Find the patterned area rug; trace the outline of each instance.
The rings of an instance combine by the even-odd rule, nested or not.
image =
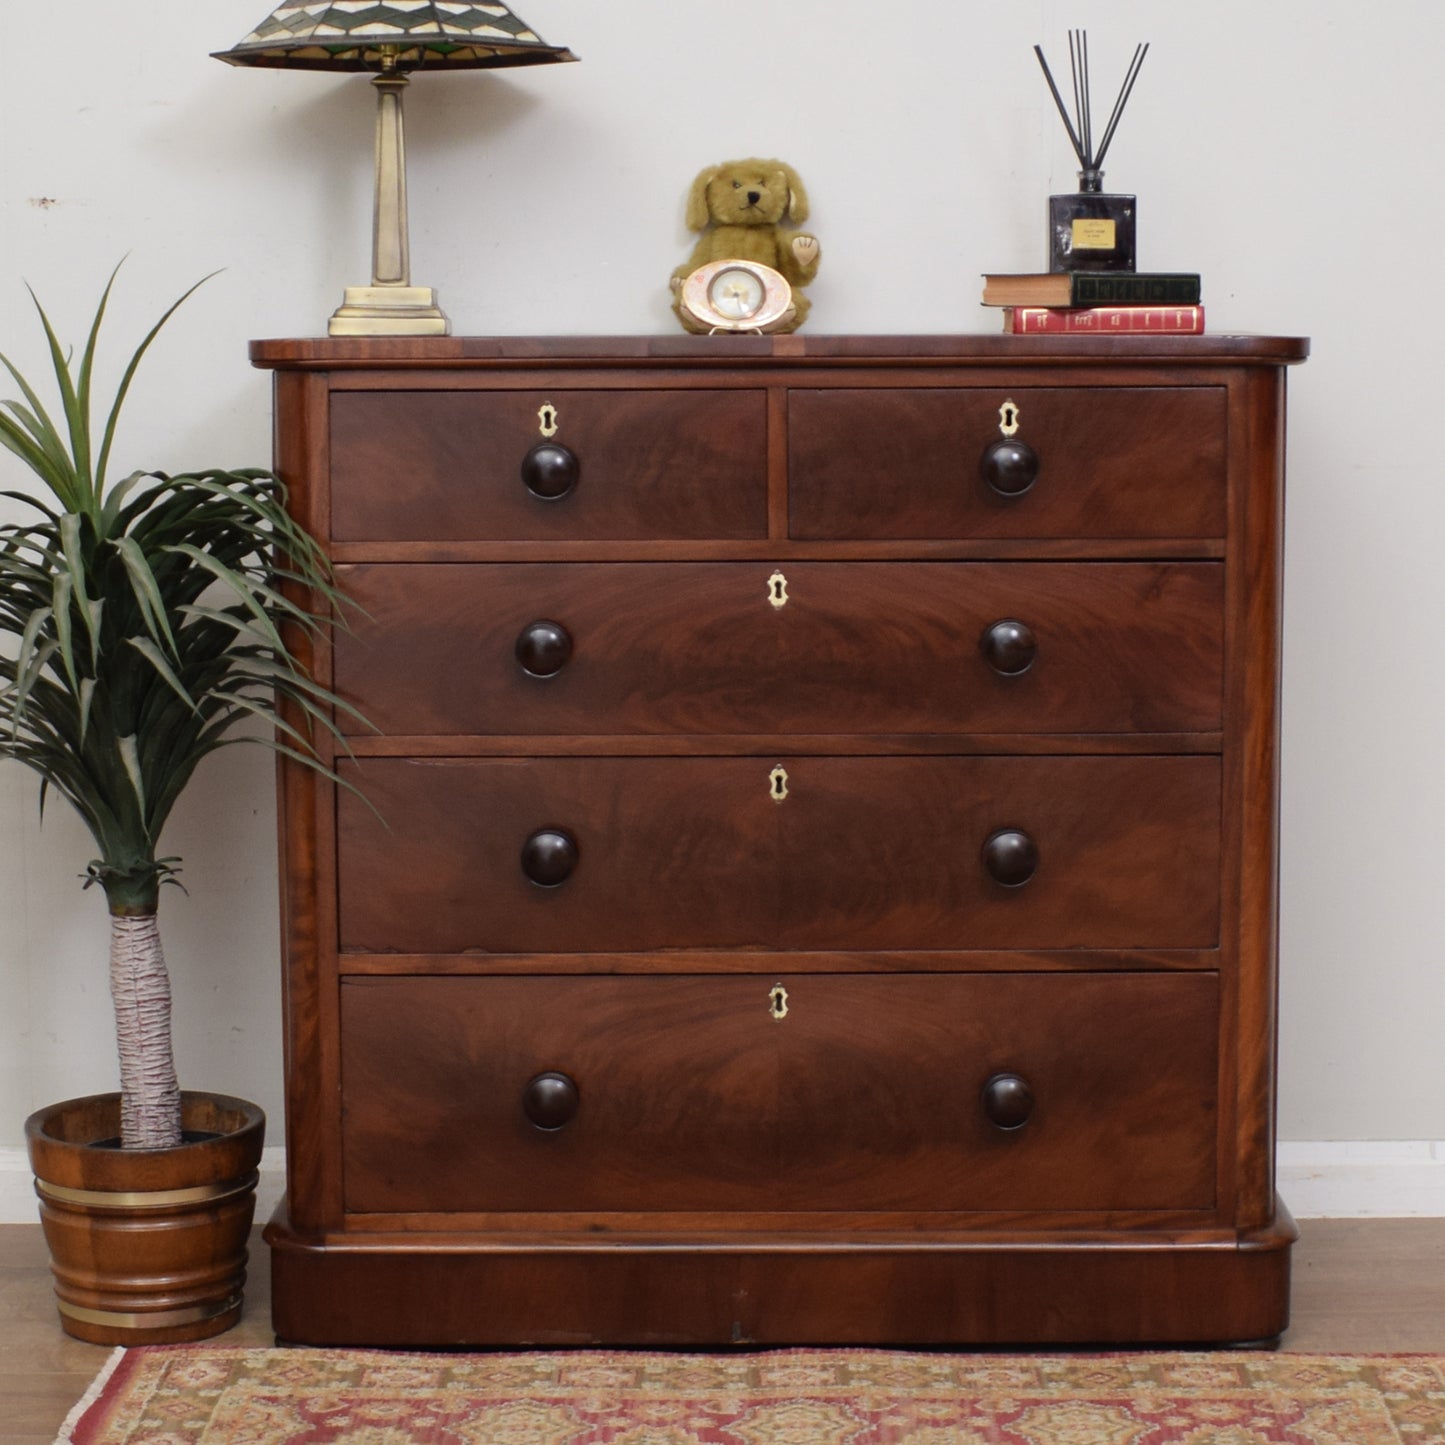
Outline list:
[[[67,1445],[523,1445],[946,1445],[1306,1445],[1439,1445],[1445,1442],[1445,1356],[1346,1357],[1256,1353],[1059,1355],[924,1354],[855,1350],[797,1350],[741,1355],[598,1352],[442,1355],[189,1346],[118,1351],[59,1437]]]

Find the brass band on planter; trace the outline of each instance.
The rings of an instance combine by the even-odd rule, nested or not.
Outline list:
[[[242,1301],[242,1295],[238,1293],[219,1303],[208,1303],[176,1310],[148,1312],[124,1312],[97,1310],[72,1304],[62,1299],[57,1299],[57,1306],[61,1313],[80,1322],[97,1326],[132,1329],[162,1328],[192,1324],[215,1318],[239,1307]]]
[[[124,1209],[162,1208],[219,1201],[254,1189],[259,1179],[259,1171],[253,1171],[242,1179],[176,1190],[154,1191],[105,1191],[77,1189],[35,1179],[36,1192],[43,1198],[60,1203],[92,1207]]]

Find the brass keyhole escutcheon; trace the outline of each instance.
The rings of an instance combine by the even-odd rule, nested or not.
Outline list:
[[[541,435],[545,438],[549,439],[556,435],[558,429],[559,415],[557,410],[551,402],[544,402],[538,411],[539,429]]]
[[[1020,408],[1010,399],[1006,399],[999,409],[999,429],[1002,435],[1007,438],[1015,435],[1019,431],[1020,417]]]
[[[780,572],[776,572],[768,578],[768,600],[775,609],[780,609],[788,603],[787,587],[787,578]]]
[[[775,802],[780,803],[788,797],[788,774],[782,766],[778,765],[770,772],[769,777],[770,796]]]
[[[788,994],[782,983],[776,983],[769,994],[769,1011],[772,1018],[776,1021],[780,1021],[788,1014]]]

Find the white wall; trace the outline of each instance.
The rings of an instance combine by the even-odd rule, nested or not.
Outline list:
[[[1316,355],[1291,377],[1283,835],[1282,1137],[1292,1140],[1445,1140],[1445,1013],[1441,663],[1444,492],[1435,413],[1441,374],[1434,261],[1445,220],[1436,164],[1445,115],[1435,77],[1445,31],[1439,0],[1194,0],[1037,0],[988,6],[949,0],[612,0],[518,0],[528,21],[584,58],[576,67],[418,78],[408,100],[414,280],[437,287],[458,333],[668,333],[665,279],[687,252],[681,198],[700,165],[740,153],[782,154],[808,181],[823,253],[810,331],[995,331],[998,317],[978,308],[979,272],[1041,268],[1044,197],[1073,186],[1071,157],[1030,49],[1035,40],[1066,64],[1065,27],[1087,25],[1100,97],[1114,86],[1137,39],[1153,46],[1106,168],[1110,185],[1140,195],[1142,267],[1201,270],[1212,328],[1312,335]],[[68,337],[79,339],[105,273],[130,252],[114,310],[112,359],[186,283],[224,266],[175,321],[135,391],[118,459],[123,468],[263,464],[269,457],[269,382],[245,363],[248,337],[319,334],[344,285],[368,279],[372,94],[364,79],[229,69],[210,59],[260,20],[268,0],[151,0],[140,17],[105,0],[67,0],[63,54],[53,54],[52,6],[5,7],[6,84],[0,88],[0,348],[28,369],[44,364],[20,279],[33,283]],[[170,890],[163,917],[176,982],[182,1082],[246,1093],[280,1116],[277,956],[271,764],[259,750],[236,749],[201,773],[164,843],[185,858],[189,898]],[[113,1087],[101,900],[76,886],[91,846],[57,806],[39,829],[29,775],[0,766],[0,1149],[18,1146],[27,1110],[58,1096]],[[22,469],[2,456],[0,486],[26,486]]]

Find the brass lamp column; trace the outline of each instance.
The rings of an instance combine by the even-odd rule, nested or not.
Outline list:
[[[376,134],[372,280],[370,286],[345,288],[343,303],[331,317],[327,328],[332,335],[421,334],[448,335],[451,323],[437,304],[434,288],[411,286],[403,113],[403,93],[410,80],[397,68],[394,54],[383,56],[383,71],[372,80],[378,99]]]
[[[451,329],[432,289],[411,285],[402,98],[413,68],[493,68],[576,60],[566,48],[548,46],[505,5],[491,0],[473,4],[444,0],[284,0],[260,26],[230,51],[216,53],[216,58],[237,65],[376,72],[373,81],[377,94],[372,280],[370,286],[348,287],[327,328],[332,335],[445,335]]]

